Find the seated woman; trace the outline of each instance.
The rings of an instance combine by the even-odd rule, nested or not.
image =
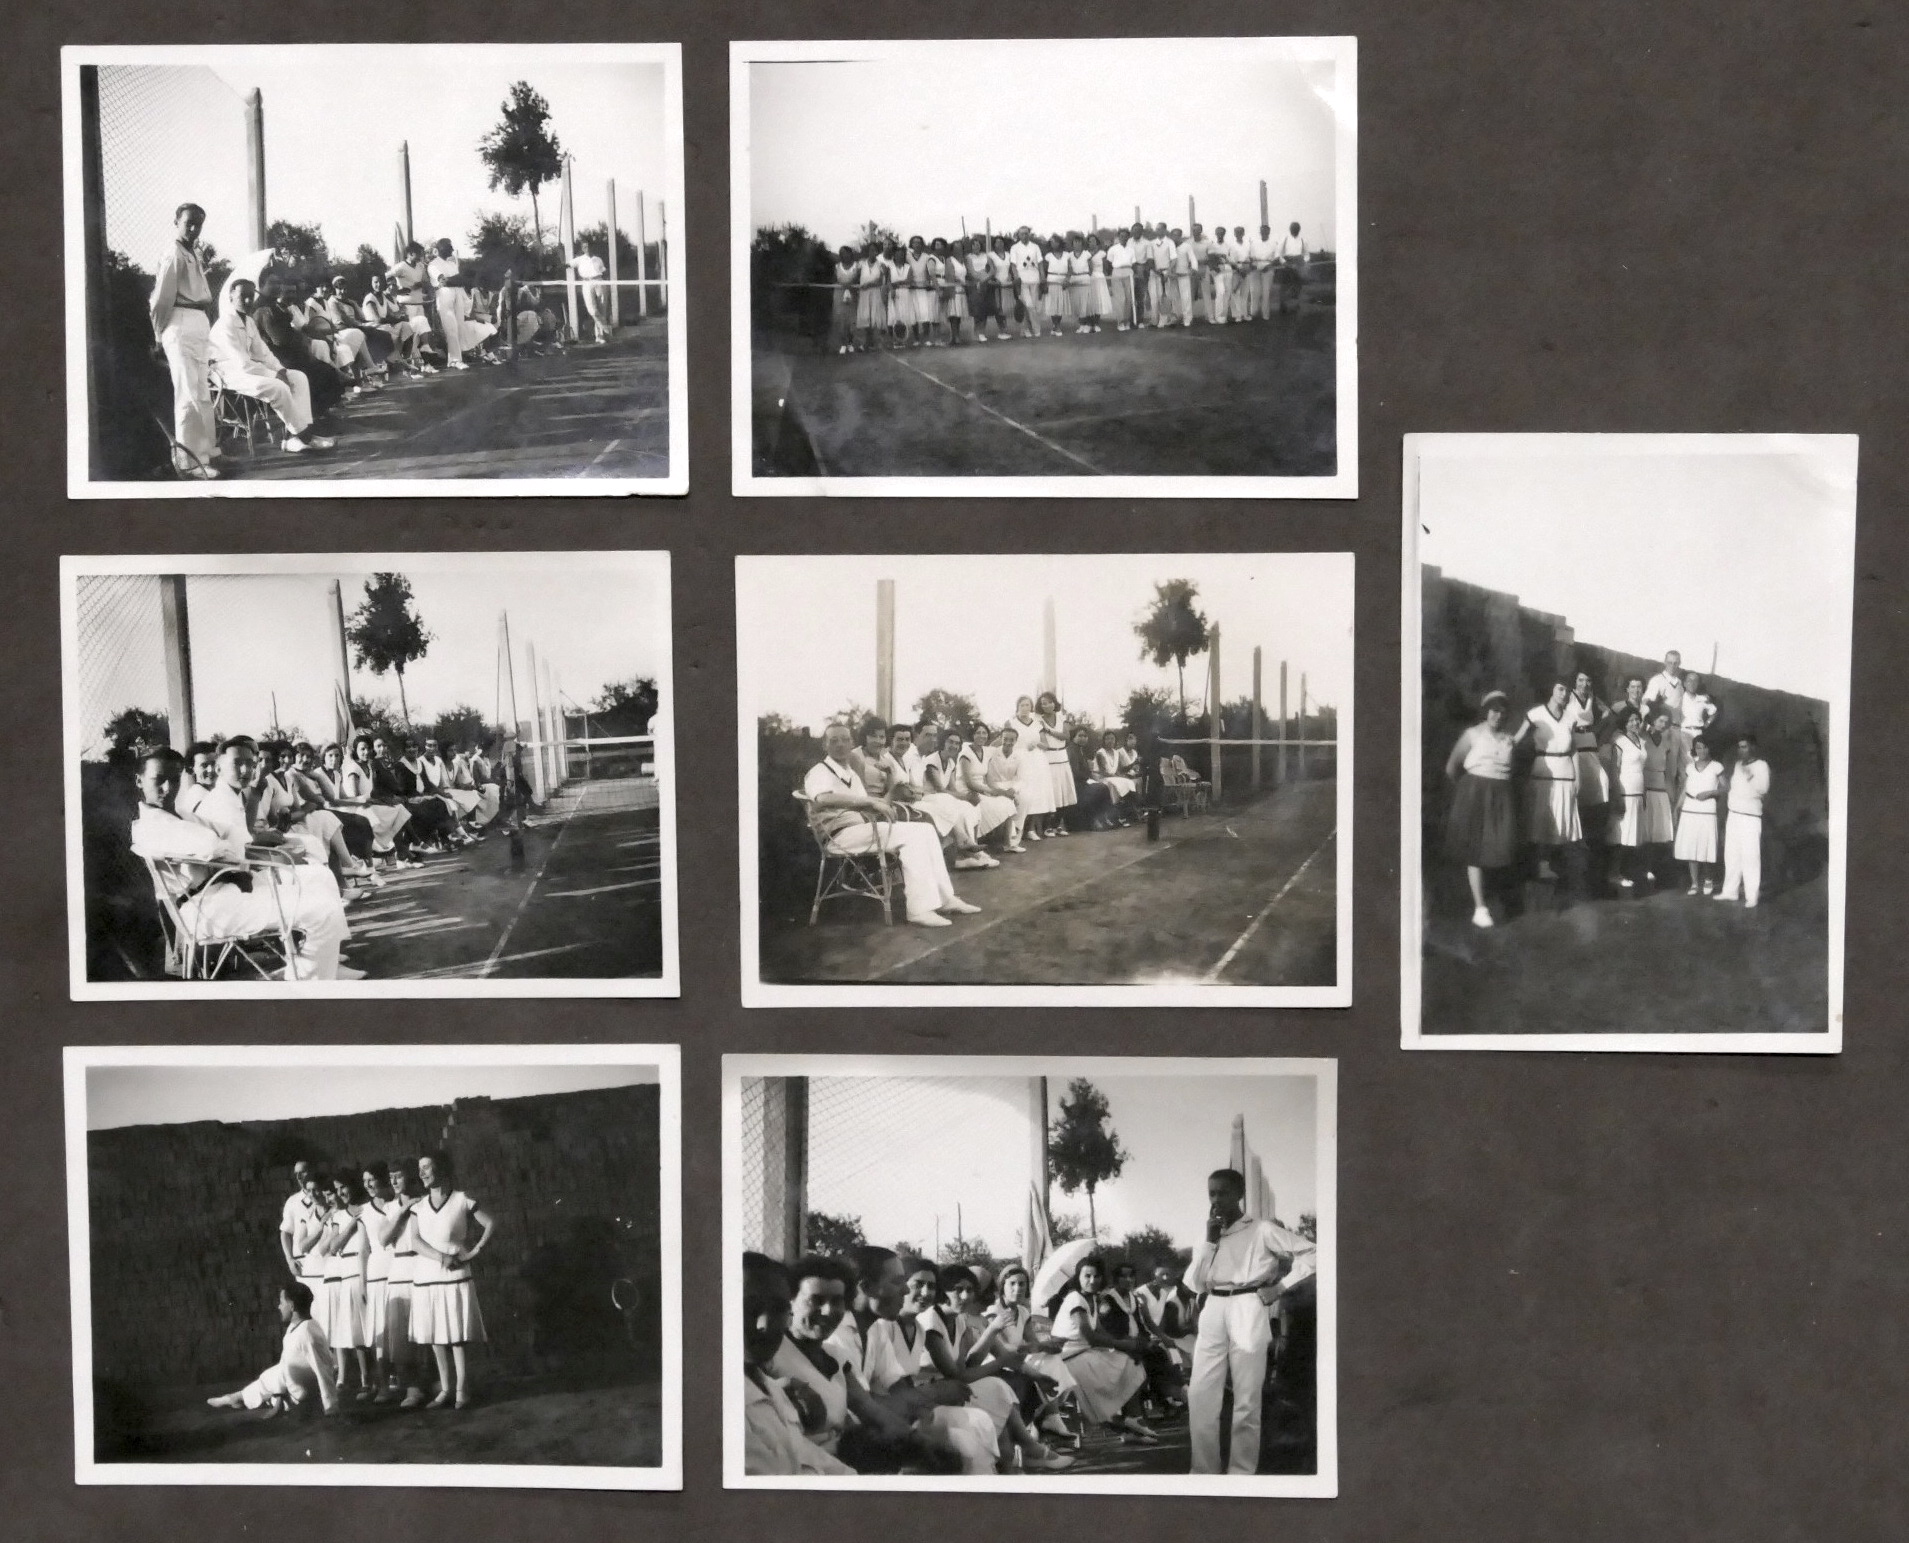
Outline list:
[[[974,1312],[979,1281],[966,1265],[952,1265],[940,1271],[939,1286],[945,1305],[932,1303],[919,1314],[927,1356],[941,1376],[967,1385],[973,1405],[986,1412],[995,1429],[1000,1470],[1009,1473],[1018,1465],[1025,1471],[1058,1471],[1072,1466],[1072,1459],[1053,1452],[1032,1433],[1023,1415],[1017,1390],[999,1373],[1010,1368],[995,1349],[1003,1324],[982,1318]]]
[[[392,752],[390,744],[381,736],[374,736],[371,743],[371,769],[378,796],[401,805],[409,812],[413,851],[424,851],[432,855],[442,855],[458,844],[455,819],[449,806],[439,798],[422,795],[414,770]]]
[[[998,866],[998,860],[985,852],[980,845],[992,832],[1007,825],[1013,815],[1013,801],[991,798],[984,802],[967,794],[962,777],[962,756],[968,752],[960,730],[952,728],[941,734],[938,749],[931,745],[922,762],[924,784],[928,798],[958,801],[968,813],[954,828],[962,859],[980,859],[976,866]]]
[[[1122,744],[1118,731],[1109,728],[1101,735],[1101,745],[1093,756],[1093,776],[1107,787],[1123,814],[1123,823],[1132,823],[1137,813],[1139,759],[1136,736],[1130,732]]]
[[[328,356],[316,356],[287,304],[278,280],[267,276],[258,287],[258,296],[250,318],[261,341],[282,370],[299,372],[305,377],[313,418],[323,418],[341,401],[356,395],[356,389],[331,363]]]
[[[476,794],[477,804],[470,822],[479,828],[487,827],[496,820],[501,810],[500,791],[489,762],[477,745],[473,744],[454,753],[450,761],[451,787]]]
[[[377,842],[375,828],[364,815],[338,807],[338,790],[334,775],[318,765],[317,754],[309,743],[301,741],[291,746],[289,767],[281,762],[280,775],[296,798],[316,808],[327,810],[338,820],[345,845],[351,856],[366,867],[365,876],[376,882],[371,866],[376,854]]]
[[[277,832],[307,861],[329,864],[339,880],[369,877],[371,869],[351,853],[344,837],[342,821],[321,802],[304,796],[293,781],[290,764],[291,745],[282,740],[268,740],[258,744],[258,774],[248,797],[252,828]]]
[[[418,775],[422,786],[431,793],[448,802],[457,818],[474,834],[480,823],[475,819],[483,802],[474,787],[458,787],[452,763],[444,759],[439,740],[427,739],[418,762]]]
[[[1020,1390],[1022,1411],[1030,1426],[1061,1437],[1071,1436],[1057,1409],[1064,1397],[1075,1392],[1077,1385],[1062,1356],[1064,1342],[1052,1336],[1050,1320],[1034,1311],[1030,1301],[1032,1281],[1026,1268],[1017,1261],[1004,1266],[996,1285],[997,1299],[988,1316],[1002,1325],[996,1339],[996,1355],[1011,1368],[1002,1376]]]
[[[983,839],[997,829],[1005,828],[1005,851],[1022,854],[1026,849],[1021,840],[1023,820],[1012,782],[999,777],[989,768],[992,729],[984,722],[977,722],[971,729],[971,741],[960,745],[956,753],[951,791],[977,808],[976,831]],[[950,730],[949,740],[960,740],[959,732]]]
[[[348,761],[337,744],[326,745],[321,756],[321,770],[335,791],[332,802],[339,810],[357,813],[370,823],[374,836],[374,862],[388,857],[394,867],[411,868],[422,866],[411,854],[410,814],[400,801],[380,796],[376,783],[372,738],[365,733],[353,737]]]
[[[1096,777],[1091,732],[1084,726],[1075,726],[1070,733],[1066,751],[1068,765],[1076,792],[1076,801],[1062,811],[1068,829],[1076,832],[1099,831],[1130,823],[1117,808],[1110,788]]]
[[[1107,1283],[1105,1261],[1092,1255],[1081,1263],[1072,1282],[1055,1298],[1054,1329],[1064,1342],[1062,1357],[1077,1382],[1079,1407],[1086,1422],[1107,1426],[1149,1444],[1157,1443],[1159,1437],[1131,1412],[1145,1393],[1146,1374],[1137,1354],[1141,1347],[1131,1338],[1111,1334],[1102,1323],[1105,1306],[1102,1290]]]

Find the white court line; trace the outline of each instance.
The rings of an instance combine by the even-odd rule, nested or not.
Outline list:
[[[660,877],[621,882],[588,888],[565,891],[545,891],[546,898],[554,898],[588,896],[660,884]]]
[[[1215,965],[1205,974],[1204,981],[1213,983],[1233,961],[1276,906],[1297,883],[1314,861],[1336,837],[1336,826],[1293,873],[1286,882],[1253,919]]]
[[[569,829],[570,819],[566,816],[558,834],[539,866],[510,921],[503,930],[491,954],[479,973],[479,978],[485,978],[499,961],[510,938],[526,909],[554,854]],[[580,799],[578,809],[583,805]]]
[[[1102,469],[1084,458],[1068,450],[1029,427],[989,406],[971,394],[965,392],[893,354],[889,353],[881,356],[938,386],[1052,451],[1095,475],[1105,475]]]
[[[602,448],[580,475],[586,476],[612,452],[621,444],[621,437],[611,440]]]
[[[546,948],[519,952],[480,964],[471,962],[423,971],[399,978],[412,979],[449,978],[473,975],[491,968],[500,963],[513,963],[528,959],[570,952],[588,945],[578,942]]]

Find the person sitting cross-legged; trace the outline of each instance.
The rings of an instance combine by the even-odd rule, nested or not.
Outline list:
[[[824,735],[825,758],[809,770],[802,786],[816,831],[840,852],[867,853],[883,848],[897,853],[902,867],[907,919],[914,924],[933,928],[951,925],[942,912],[973,915],[981,908],[957,897],[934,826],[903,821],[890,801],[872,798],[847,761],[853,738],[846,723],[830,723]]]
[[[331,1347],[322,1328],[311,1318],[312,1292],[301,1282],[293,1282],[279,1289],[278,1314],[286,1328],[278,1361],[240,1391],[207,1399],[209,1407],[226,1410],[249,1409],[266,1418],[308,1405],[315,1395],[326,1416],[335,1414],[339,1408]]]

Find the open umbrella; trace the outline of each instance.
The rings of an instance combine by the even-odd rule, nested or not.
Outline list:
[[[1095,1252],[1095,1242],[1090,1239],[1080,1239],[1057,1246],[1042,1264],[1034,1281],[1031,1300],[1038,1310],[1045,1311],[1045,1305],[1075,1274],[1081,1262]]]

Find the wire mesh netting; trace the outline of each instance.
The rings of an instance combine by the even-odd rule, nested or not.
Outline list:
[[[200,65],[106,65],[99,68],[101,163],[107,244],[150,272],[154,261],[171,244],[174,209],[183,202],[199,203],[208,213],[203,239],[225,254],[236,257],[245,242],[246,146],[242,95],[214,71]]]
[[[107,726],[129,710],[164,716],[168,707],[162,619],[161,580],[155,575],[80,576],[76,584],[77,653],[69,673],[82,759],[101,760],[113,742]]]

